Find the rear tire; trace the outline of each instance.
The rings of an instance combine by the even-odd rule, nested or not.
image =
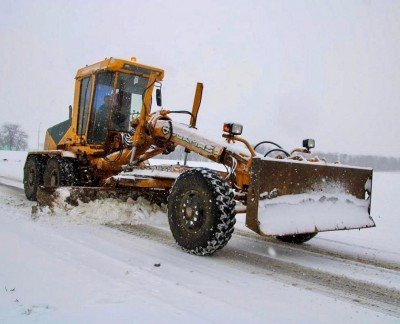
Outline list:
[[[48,162],[45,169],[43,178],[44,182],[44,186],[48,187],[71,186],[75,185],[77,181],[76,182],[76,177],[74,163],[72,160],[65,159],[57,157],[52,157]]]
[[[185,172],[178,177],[173,186],[168,201],[168,218],[171,231],[176,241],[181,248],[189,253],[197,255],[210,255],[225,246],[231,237],[234,230],[235,218],[235,204],[233,191],[223,179],[215,172],[208,169],[192,169]]]
[[[23,181],[25,194],[28,200],[35,201],[37,200],[37,190],[39,186],[43,184],[43,171],[44,167],[40,158],[35,156],[28,156],[26,162],[24,166],[24,176]]]
[[[281,241],[288,243],[302,244],[310,240],[316,236],[317,234],[317,232],[313,233],[297,234],[293,235],[277,236],[276,238]]]

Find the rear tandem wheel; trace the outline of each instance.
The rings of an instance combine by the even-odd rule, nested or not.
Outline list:
[[[74,166],[74,162],[73,160],[57,157],[52,157],[48,162],[45,168],[43,179],[44,181],[44,186],[51,187],[67,186],[71,186],[76,185],[77,181],[75,171],[76,173],[76,169]]]
[[[43,175],[44,167],[42,163],[42,159],[36,156],[28,156],[24,166],[24,176],[23,181],[25,194],[28,200],[36,201],[37,197],[37,190],[39,186],[43,184]]]

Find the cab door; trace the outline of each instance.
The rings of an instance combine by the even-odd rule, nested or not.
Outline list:
[[[109,123],[110,115],[112,112],[112,103],[114,84],[115,76],[115,72],[101,72],[96,75],[95,87],[94,92],[92,108],[92,112],[90,116],[88,138],[88,143],[98,145],[103,144],[106,140],[109,128]]]

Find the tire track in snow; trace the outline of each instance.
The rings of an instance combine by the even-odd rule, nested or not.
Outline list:
[[[290,285],[297,286],[310,290],[317,291],[323,294],[331,297],[344,299],[353,303],[377,310],[384,313],[400,317],[400,291],[388,288],[372,283],[368,283],[310,268],[297,264],[276,259],[276,258],[258,254],[250,251],[233,248],[228,246],[212,257],[237,268],[241,268],[245,267],[249,275],[256,275],[261,274],[271,276]],[[125,232],[138,237],[158,242],[172,247],[179,248],[168,231],[147,225],[114,225],[108,224],[107,226],[117,230]],[[255,270],[249,272],[248,266]],[[345,264],[347,259],[342,260]]]
[[[239,229],[235,229],[234,235],[243,237],[258,241],[268,242],[268,244],[275,246],[284,247],[291,250],[299,250],[321,255],[325,257],[339,258],[345,260],[352,261],[363,264],[395,271],[400,271],[400,264],[393,262],[391,262],[358,256],[332,251],[326,249],[313,246],[306,244],[297,245],[278,241],[274,238],[260,236],[244,230]],[[335,243],[344,244],[348,244],[342,242],[334,241]],[[319,239],[327,241],[333,241],[331,240],[323,239],[319,238]],[[364,247],[362,248],[369,249]]]

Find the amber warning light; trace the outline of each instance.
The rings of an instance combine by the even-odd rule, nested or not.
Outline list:
[[[233,123],[224,123],[223,127],[223,131],[231,135],[241,135],[242,133],[243,127],[241,124]]]

